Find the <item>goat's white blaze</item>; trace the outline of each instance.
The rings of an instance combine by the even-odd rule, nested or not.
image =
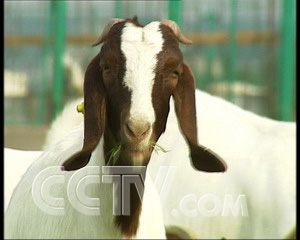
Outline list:
[[[131,93],[131,105],[129,115],[129,119],[134,122],[142,122],[144,121],[153,124],[155,120],[155,114],[152,102],[152,91],[155,75],[155,70],[157,62],[157,55],[162,49],[164,40],[160,28],[160,22],[152,22],[144,27],[139,27],[131,23],[126,23],[123,29],[121,39],[121,49],[126,59],[126,69],[123,82],[129,89]]]

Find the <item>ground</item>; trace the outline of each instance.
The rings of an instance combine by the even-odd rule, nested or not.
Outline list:
[[[5,131],[4,146],[6,148],[12,148],[22,150],[41,150],[44,143],[46,134],[49,127],[47,126],[31,126],[21,127],[17,126],[19,127],[5,127]]]

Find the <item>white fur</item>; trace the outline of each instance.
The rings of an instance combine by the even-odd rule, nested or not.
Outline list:
[[[160,24],[159,22],[152,22],[144,27],[138,27],[131,23],[126,23],[122,31],[121,42],[121,49],[126,59],[126,70],[124,78],[124,83],[131,92],[130,121],[137,122],[144,121],[152,124],[155,120],[155,115],[152,103],[152,89],[154,82],[157,60],[156,55],[162,50],[163,42],[163,38],[159,28]]]
[[[180,225],[193,230],[201,238],[210,238],[219,239],[223,237],[231,239],[254,238],[269,239],[282,238],[287,236],[295,226],[296,220],[295,169],[296,159],[296,127],[295,123],[282,122],[276,121],[253,114],[219,98],[197,90],[196,95],[198,133],[199,143],[213,150],[224,158],[228,166],[227,173],[207,173],[195,171],[190,165],[189,150],[179,130],[173,106],[170,112],[166,133],[160,138],[158,143],[171,151],[165,154],[154,154],[149,167],[151,175],[155,176],[160,165],[177,166],[177,171],[171,186],[167,194],[166,201],[162,203],[165,224]],[[188,217],[181,213],[177,217],[171,214],[173,209],[179,210],[180,199],[189,194],[194,194],[198,202],[201,197],[207,194],[214,194],[220,198],[223,203],[226,194],[231,194],[236,202],[238,195],[246,195],[249,217],[244,217],[240,215],[224,217],[220,214],[215,217],[206,217],[197,212],[197,217]],[[190,209],[198,209],[192,201]]]
[[[157,176],[158,166],[177,166],[177,172],[169,190],[166,194],[166,201],[162,203],[165,223],[172,225],[180,225],[195,232],[199,238],[283,238],[295,227],[295,195],[296,129],[295,123],[281,122],[262,117],[242,109],[220,98],[212,96],[196,89],[197,119],[199,142],[203,145],[213,150],[225,159],[229,169],[224,173],[206,173],[195,171],[190,165],[190,161],[188,156],[189,150],[180,132],[172,103],[166,131],[161,137],[158,143],[171,151],[167,153],[153,153],[148,169],[153,179]],[[234,195],[245,194],[247,200],[249,216],[245,217],[240,216],[236,217],[231,216],[225,217],[220,216],[209,218],[199,214],[194,218],[185,216],[181,213],[179,217],[175,217],[170,213],[174,209],[179,209],[179,201],[187,194],[195,194],[198,200],[207,193],[214,193],[223,200],[226,193]],[[70,131],[73,126],[63,123],[82,116],[75,111],[71,111],[71,115],[61,120],[61,124],[68,127],[61,130]],[[55,128],[62,129],[57,125],[50,131],[56,131]]]
[[[115,226],[112,214],[112,186],[105,184],[92,184],[87,193],[88,197],[100,198],[100,215],[96,216],[91,216],[82,214],[76,210],[72,206],[66,197],[66,185],[64,184],[56,184],[52,194],[56,197],[65,197],[64,207],[65,215],[59,216],[49,215],[38,208],[33,200],[32,193],[32,185],[33,181],[39,172],[48,167],[53,166],[59,166],[70,156],[81,149],[83,141],[83,125],[81,124],[68,135],[62,138],[61,140],[44,151],[40,157],[30,166],[15,189],[8,208],[5,215],[5,238],[62,238],[67,239],[78,238],[82,239],[87,238],[122,238],[120,230]],[[158,195],[152,182],[151,177],[147,175],[145,185],[145,196],[142,205],[142,210],[140,218],[140,224],[136,237],[145,238],[165,238],[165,233]],[[104,166],[103,145],[103,137],[93,153],[88,166]],[[63,172],[65,179],[66,183],[75,172]],[[12,179],[15,176],[5,176]]]
[[[63,110],[57,117],[53,123],[51,124],[53,131],[49,132],[46,137],[45,143],[43,147],[43,149],[45,149],[57,142],[63,137],[69,134],[70,130],[82,123],[84,118],[82,113],[77,113],[77,105],[83,102],[83,98],[79,98],[68,103]],[[69,119],[66,122],[65,119]]]
[[[14,189],[18,183],[21,179],[23,175],[26,170],[34,160],[36,160],[41,153],[40,151],[24,151],[12,149],[5,148],[4,151],[4,160],[5,158],[4,167],[5,190],[5,210],[6,210]]]

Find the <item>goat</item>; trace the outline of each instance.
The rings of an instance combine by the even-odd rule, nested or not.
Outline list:
[[[38,208],[32,195],[34,179],[47,167],[52,166],[62,165],[62,170],[57,173],[62,174],[65,180],[69,180],[73,175],[71,171],[81,169],[85,170],[92,166],[111,166],[110,158],[112,149],[119,144],[119,156],[113,164],[117,166],[129,166],[131,170],[135,166],[147,166],[149,162],[155,144],[166,128],[166,123],[169,111],[169,103],[171,95],[175,100],[176,111],[181,130],[190,149],[191,164],[195,170],[210,172],[223,172],[227,169],[225,162],[214,152],[198,144],[196,123],[195,104],[195,80],[189,67],[183,60],[178,41],[188,44],[192,43],[182,35],[176,23],[169,20],[152,22],[144,27],[138,23],[137,18],[131,19],[114,19],[105,27],[99,38],[93,45],[104,43],[99,53],[91,62],[86,70],[84,84],[84,127],[80,126],[72,132],[50,147],[32,164],[16,187],[6,212],[5,221],[5,228],[6,238],[87,238],[154,237],[162,237],[162,224],[158,224],[160,219],[158,205],[152,206],[151,196],[155,199],[154,188],[151,189],[151,180],[146,171],[144,190],[138,193],[130,189],[130,206],[129,215],[113,215],[112,210],[115,205],[112,200],[112,193],[120,188],[119,183],[114,190],[101,183],[88,189],[88,193],[103,199],[99,209],[102,215],[92,216],[83,214],[74,209],[69,202],[64,203],[64,215],[49,215]],[[67,191],[63,183],[54,189],[57,196],[65,196]],[[152,223],[154,233],[149,233],[148,217]],[[53,209],[51,214],[55,214],[57,209]],[[119,197],[116,202],[121,202]]]
[[[6,210],[12,194],[14,189],[20,180],[27,169],[32,163],[34,161],[35,161],[42,152],[40,151],[25,151],[5,148],[4,151],[4,157],[5,161],[4,166],[5,191],[5,201],[4,205]]]
[[[53,122],[52,123],[50,128],[54,130],[48,131],[43,148],[44,150],[60,140],[63,137],[68,135],[74,126],[77,126],[84,121],[82,120],[84,119],[82,114],[74,114],[75,109],[78,104],[79,103],[77,99],[67,103],[63,110]],[[83,101],[81,97],[79,101]],[[68,121],[65,120],[68,119]]]
[[[148,167],[151,177],[155,178],[160,166],[175,166],[181,170],[176,172],[169,189],[163,192],[166,196],[162,204],[165,224],[182,226],[195,232],[199,238],[220,238],[224,237],[234,239],[249,238],[285,238],[295,225],[295,200],[296,126],[294,122],[282,122],[269,119],[244,110],[218,97],[213,96],[200,90],[196,90],[197,120],[199,138],[204,145],[213,149],[222,155],[230,167],[224,175],[209,175],[196,172],[186,164],[188,156],[188,149],[181,135],[172,102],[165,132],[157,143],[172,151],[162,154],[154,154]],[[233,196],[236,203],[238,195],[245,194],[248,208],[248,217],[242,215],[222,217],[221,213],[214,217],[206,217],[197,212],[197,216],[192,217],[181,213],[178,217],[171,214],[174,209],[178,210],[182,198],[190,194],[194,194],[197,201],[208,193],[216,194],[221,200],[225,201],[225,195],[229,194]],[[49,131],[47,144],[51,146],[55,141],[51,133],[56,132],[56,139],[60,139],[59,134],[66,134],[75,126],[82,122],[82,114],[76,113],[76,105],[82,102],[82,99],[77,99],[64,108],[63,112],[52,125]],[[163,182],[157,181],[157,191],[161,187]],[[194,205],[195,200],[191,200]]]
[[[208,238],[219,239],[224,237],[230,239],[249,239],[254,238],[269,239],[284,238],[292,231],[296,224],[296,133],[296,124],[292,122],[282,122],[269,119],[241,109],[222,99],[197,90],[196,95],[198,135],[201,143],[219,153],[226,161],[229,166],[226,173],[221,175],[215,174],[205,175],[200,172],[196,174],[192,168],[184,163],[188,156],[188,150],[177,126],[177,122],[174,111],[170,110],[169,119],[165,133],[160,139],[158,143],[171,151],[159,156],[159,163],[155,154],[148,167],[151,176],[155,176],[159,168],[159,164],[167,166],[174,166],[178,169],[168,191],[164,192],[166,201],[162,203],[165,225],[180,225],[192,230],[201,238]],[[206,194],[212,194],[221,201],[222,210],[224,210],[226,195],[231,195],[236,204],[239,196],[244,194],[248,211],[248,216],[243,216],[241,210],[236,217],[231,213],[227,216],[223,216],[223,211],[213,217],[208,217],[202,214],[197,205]],[[191,194],[189,212],[194,216],[189,216],[181,210],[180,203],[183,198]],[[172,214],[175,208],[178,214]]]

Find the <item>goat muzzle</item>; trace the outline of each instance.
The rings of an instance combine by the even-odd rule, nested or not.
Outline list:
[[[136,123],[130,120],[125,124],[124,129],[125,134],[128,139],[129,140],[135,142],[139,142],[143,140],[149,135],[151,126],[150,123],[146,122],[140,122]]]

